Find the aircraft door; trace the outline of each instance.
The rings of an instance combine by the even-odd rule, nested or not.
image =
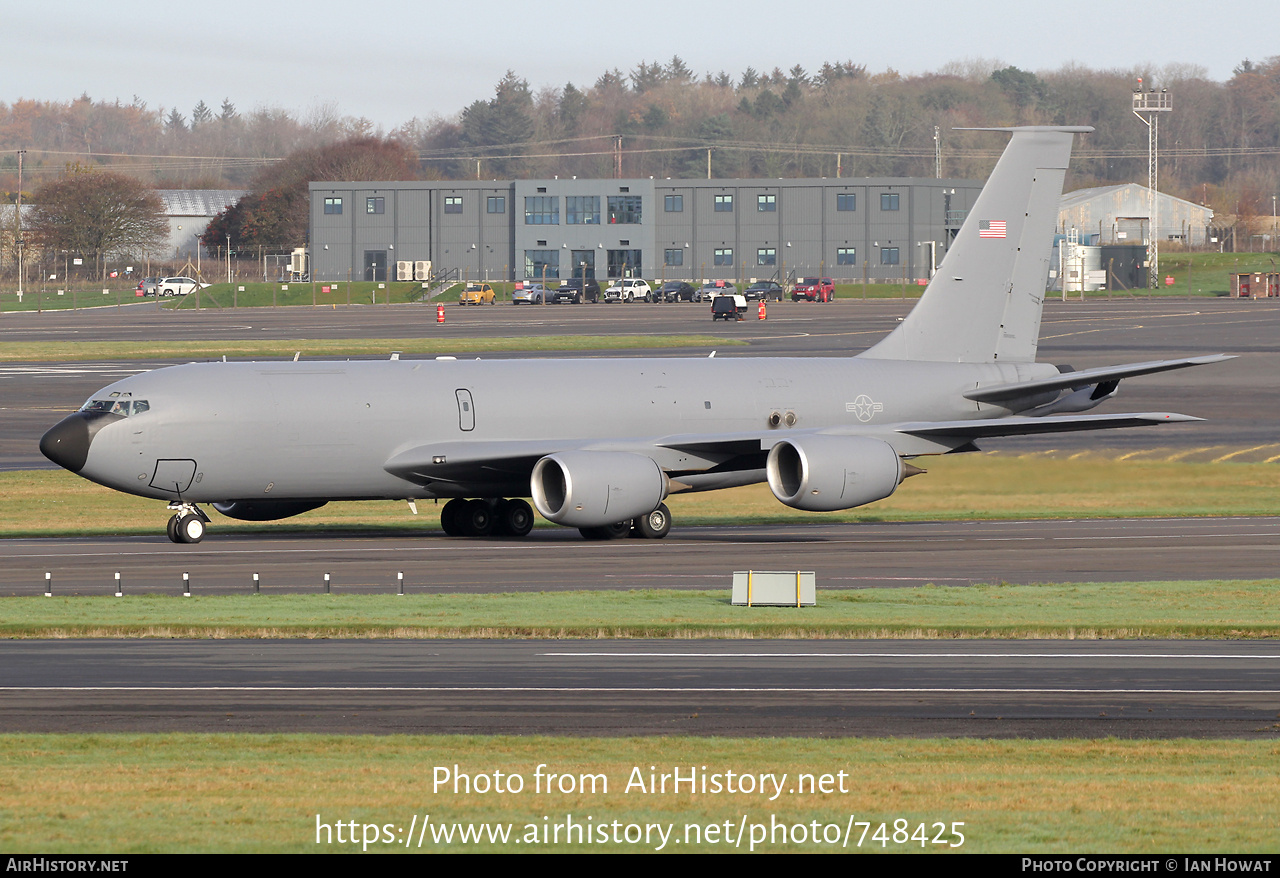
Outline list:
[[[465,389],[457,389],[456,394],[458,408],[460,429],[464,431],[472,431],[475,425],[474,406],[470,391]]]
[[[179,494],[188,490],[194,478],[196,469],[196,461],[189,459],[162,459],[157,461],[154,473],[149,485],[159,490],[174,491]]]

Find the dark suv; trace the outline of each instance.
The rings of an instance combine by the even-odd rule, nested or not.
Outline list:
[[[598,303],[600,298],[600,288],[598,282],[591,277],[586,280],[585,295],[583,288],[583,282],[581,278],[570,278],[562,281],[560,285],[555,291],[552,301],[556,303],[570,303],[579,304],[585,301],[589,303]]]

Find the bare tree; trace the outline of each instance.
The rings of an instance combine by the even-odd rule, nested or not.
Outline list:
[[[167,231],[162,201],[152,188],[133,177],[104,171],[74,168],[60,179],[44,184],[33,193],[30,221],[33,238],[50,252],[63,250],[93,259],[99,278],[105,273],[104,257],[113,254],[140,254],[157,251],[166,243]]]

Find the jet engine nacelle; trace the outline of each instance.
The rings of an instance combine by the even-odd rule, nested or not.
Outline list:
[[[574,527],[598,527],[628,520],[653,512],[668,494],[668,481],[656,462],[647,456],[626,452],[571,451],[549,455],[536,462],[531,478],[531,495],[538,512],[553,523]]]
[[[853,508],[890,496],[904,477],[903,463],[893,448],[883,441],[866,437],[813,435],[783,440],[774,445],[769,452],[766,468],[768,483],[775,497],[787,506],[809,511],[832,511]]]
[[[247,521],[273,521],[301,514],[323,506],[327,501],[304,500],[292,501],[240,501],[216,502],[212,504],[214,509],[227,517]]]

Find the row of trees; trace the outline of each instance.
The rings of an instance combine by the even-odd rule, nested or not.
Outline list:
[[[251,193],[209,226],[205,244],[294,246],[306,240],[310,181],[543,176],[703,177],[744,177],[830,176],[929,176],[933,173],[935,128],[941,135],[945,176],[983,179],[1003,146],[986,134],[952,129],[1026,124],[1093,124],[1098,131],[1077,146],[1068,189],[1146,178],[1146,129],[1129,111],[1138,76],[1172,90],[1175,110],[1162,120],[1162,189],[1245,221],[1270,211],[1280,180],[1280,57],[1241,64],[1227,83],[1212,82],[1196,67],[1175,66],[1159,71],[1094,71],[1075,67],[1039,74],[980,60],[948,66],[938,73],[906,78],[891,70],[875,75],[851,61],[824,64],[812,74],[800,66],[763,73],[749,67],[736,79],[725,72],[698,77],[678,56],[665,64],[643,62],[628,74],[607,70],[591,87],[533,88],[513,71],[498,82],[492,98],[475,101],[454,117],[408,122],[389,137],[371,135],[368,120],[343,118],[327,108],[302,121],[280,111],[258,110],[244,117],[227,98],[216,112],[202,101],[186,116],[177,110],[151,110],[137,99],[130,105],[95,103],[86,96],[64,105],[23,102],[0,107],[0,150],[26,146],[37,187],[30,198],[33,242],[95,258],[127,246],[141,253],[152,246],[153,221],[125,217],[158,208],[158,201],[132,195],[122,178],[182,188],[245,186]],[[86,146],[176,159],[155,159],[150,173],[131,165],[127,178],[109,172],[119,157],[85,159],[54,180],[50,156],[41,157],[36,145],[52,143],[70,149],[83,139]],[[0,182],[12,178],[17,156],[0,152]],[[119,216],[85,193],[118,201]],[[178,180],[172,175],[182,155],[189,163]]]

